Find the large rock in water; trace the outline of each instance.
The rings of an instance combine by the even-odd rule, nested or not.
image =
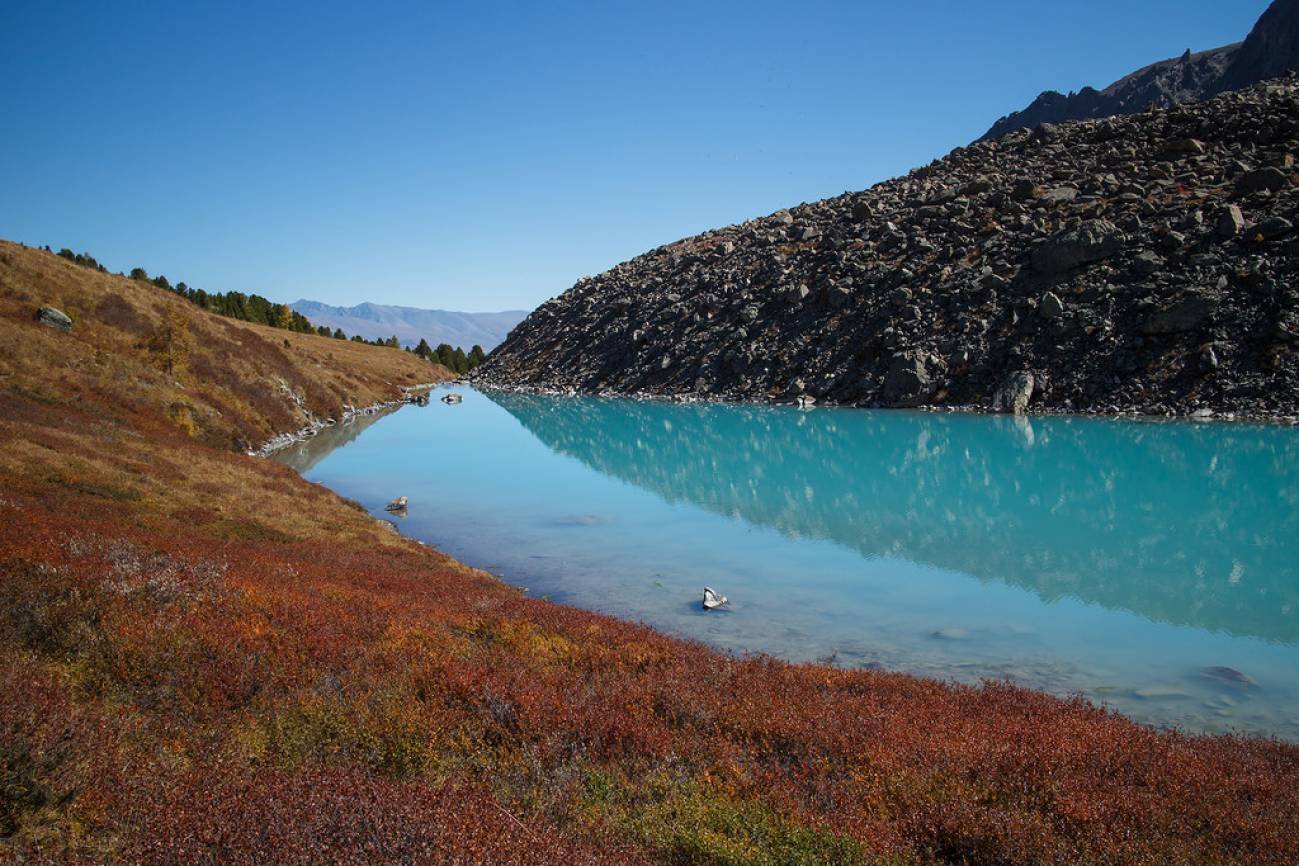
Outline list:
[[[1032,397],[1035,385],[1035,380],[1032,372],[1018,371],[1009,376],[1000,388],[995,392],[992,403],[994,411],[1019,415],[1025,415]]]
[[[957,407],[1010,410],[1191,414],[1201,410],[1267,416],[1299,414],[1299,357],[1289,324],[1299,320],[1299,243],[1294,233],[1299,187],[1265,174],[1263,191],[1241,196],[1237,178],[1267,167],[1288,173],[1299,150],[1299,84],[1282,80],[1178,108],[1006,136],[954,151],[942,160],[869,189],[789,209],[665,245],[579,282],[532,313],[471,376],[479,386],[694,399],[789,402],[801,393],[824,405]],[[1033,371],[1031,400],[998,395],[1011,371]],[[1201,361],[1209,343],[1217,364]]]

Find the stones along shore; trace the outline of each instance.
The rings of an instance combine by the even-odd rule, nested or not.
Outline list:
[[[1130,116],[1032,129],[958,149],[943,159],[867,190],[797,207],[663,246],[577,284],[530,315],[472,376],[478,386],[693,399],[1012,411],[1290,418],[1299,412],[1299,169],[1299,83],[1292,79],[1260,84],[1213,100]]]

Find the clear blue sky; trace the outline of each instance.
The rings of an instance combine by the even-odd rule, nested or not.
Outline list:
[[[1267,0],[1010,0],[656,2],[181,3],[4,1],[0,34],[0,238],[91,252],[114,271],[139,266],[211,290],[257,291],[276,300],[373,301],[466,310],[527,308],[628,257],[696,232],[871,184],[929,161],[978,136],[1000,115],[1027,104],[1040,90],[1104,85],[1146,62],[1243,39]]]

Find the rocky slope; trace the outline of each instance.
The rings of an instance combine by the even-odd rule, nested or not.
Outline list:
[[[1057,123],[1135,113],[1151,105],[1164,108],[1204,99],[1223,92],[1234,90],[1299,69],[1299,0],[1276,0],[1260,18],[1245,41],[1194,54],[1189,51],[1179,57],[1152,64],[1126,76],[1103,90],[1086,87],[1079,92],[1066,95],[1054,90],[1043,92],[1027,108],[999,119],[985,135],[985,139],[998,138],[1011,131],[1035,127],[1043,123]]]
[[[484,386],[760,401],[808,398],[835,404],[1106,413],[1292,415],[1299,410],[1299,240],[1293,232],[1299,206],[1295,167],[1299,85],[1285,79],[1184,107],[1017,133],[957,150],[942,160],[867,190],[797,207],[661,247],[578,284],[537,308],[475,374]]]

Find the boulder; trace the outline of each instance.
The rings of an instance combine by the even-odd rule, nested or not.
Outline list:
[[[1225,208],[1219,216],[1216,227],[1217,234],[1224,238],[1230,238],[1238,236],[1245,227],[1245,222],[1243,214],[1239,206],[1233,204]]]
[[[992,407],[995,412],[1022,415],[1026,413],[1028,404],[1031,400],[1035,386],[1035,379],[1032,373],[1027,371],[1017,371],[1009,375],[993,395]]]
[[[1289,185],[1290,179],[1283,171],[1274,167],[1266,167],[1246,172],[1237,179],[1236,190],[1238,194],[1247,195],[1263,191],[1274,192],[1278,191]]]
[[[1132,272],[1137,276],[1142,278],[1150,276],[1161,270],[1164,264],[1164,259],[1152,251],[1147,251],[1140,254],[1134,258],[1132,266]]]
[[[1122,233],[1111,223],[1101,218],[1085,222],[1077,228],[1060,232],[1040,244],[1031,253],[1031,264],[1038,273],[1048,275],[1059,274],[1081,266],[1109,258],[1122,251],[1124,240]]]
[[[894,355],[891,360],[884,380],[883,397],[886,404],[900,408],[921,406],[928,396],[932,385],[926,357],[923,353],[912,350]]]
[[[1218,302],[1216,298],[1204,293],[1194,293],[1188,295],[1175,303],[1149,316],[1142,325],[1142,332],[1149,335],[1171,334],[1193,330],[1205,324],[1217,310]]]
[[[1046,292],[1039,305],[1039,310],[1044,319],[1051,320],[1055,320],[1060,318],[1064,313],[1064,305],[1060,298],[1053,292]]]
[[[1283,217],[1278,216],[1267,219],[1250,229],[1250,236],[1261,238],[1266,241],[1274,240],[1290,233],[1294,227],[1291,221]]]
[[[72,329],[73,323],[70,317],[60,310],[52,307],[41,307],[34,316],[36,321],[47,326],[66,332]]]

